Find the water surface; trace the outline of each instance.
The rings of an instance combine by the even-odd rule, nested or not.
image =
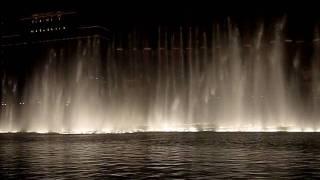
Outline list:
[[[188,179],[245,178],[303,178],[320,178],[320,134],[316,133],[223,133],[200,132],[196,133],[143,133],[121,134],[87,135],[30,134],[0,134],[0,171],[1,179],[89,179],[100,178],[151,179],[177,178]]]

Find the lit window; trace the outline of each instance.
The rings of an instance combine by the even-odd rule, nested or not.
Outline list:
[[[33,33],[35,31],[31,30],[30,32]]]

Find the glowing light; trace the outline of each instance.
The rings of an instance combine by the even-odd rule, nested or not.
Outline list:
[[[146,130],[141,129],[137,128],[129,130],[127,129],[122,129],[103,128],[103,129],[99,131],[85,128],[68,131],[63,130],[63,129],[55,131],[49,131],[48,129],[44,129],[40,128],[32,130],[26,131],[26,133],[32,133],[47,134],[51,133],[64,134],[114,134],[131,133],[135,133],[139,132],[141,133],[146,132],[144,133],[151,132],[199,132],[203,131],[210,132],[231,132],[229,133],[236,132],[250,133],[259,132],[288,132],[286,133],[295,132],[306,132],[304,133],[313,132],[319,132],[318,130],[310,128],[306,129],[289,129],[285,131],[282,131],[278,129],[274,128],[263,128],[265,129],[257,128],[256,129],[250,128],[246,128],[242,129],[236,128],[231,128],[221,127],[214,130],[199,130],[195,127],[170,127],[166,126],[168,127],[154,128],[150,128]],[[20,131],[16,130],[12,130],[6,131],[0,130],[0,133],[17,133]]]
[[[149,47],[144,47],[143,50],[148,51],[153,50]]]

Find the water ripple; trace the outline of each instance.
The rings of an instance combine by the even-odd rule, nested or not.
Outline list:
[[[320,178],[320,134],[316,133],[136,133],[132,134],[83,135],[5,134],[0,135],[0,179],[99,179],[103,178],[112,179],[195,179],[256,178],[267,178],[271,179],[286,178],[293,179]]]

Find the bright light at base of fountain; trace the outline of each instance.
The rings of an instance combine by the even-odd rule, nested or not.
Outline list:
[[[48,134],[113,134],[134,133],[138,133],[159,132],[212,132],[231,132],[229,133],[236,132],[251,133],[258,132],[256,133],[263,132],[289,132],[287,133],[294,132],[300,133],[315,132],[320,132],[320,129],[304,128],[293,128],[295,127],[283,129],[274,127],[264,128],[244,128],[246,127],[239,128],[235,128],[219,127],[214,129],[208,130],[199,129],[195,127],[181,128],[183,127],[164,127],[159,129],[155,128],[144,129],[122,130],[111,130],[113,129],[99,131],[87,130],[82,129],[81,131],[74,130],[72,131],[56,131],[58,132],[45,130],[29,131],[1,131],[0,129],[0,134],[13,133],[27,133]]]

